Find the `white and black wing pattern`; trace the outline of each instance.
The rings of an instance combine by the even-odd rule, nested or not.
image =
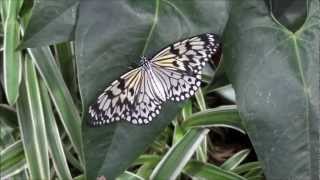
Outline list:
[[[205,64],[216,52],[219,45],[216,35],[207,33],[177,42],[162,50],[141,66],[126,73],[116,80],[98,97],[96,102],[89,107],[89,124],[92,126],[99,126],[122,120],[138,125],[150,123],[160,112],[161,105],[167,101],[171,100],[178,101],[186,99],[193,95],[199,87],[201,83],[201,71]]]
[[[123,75],[117,80],[116,80],[100,95],[95,103],[89,107],[89,111],[90,119],[89,123],[93,126],[99,126],[112,123],[121,120],[127,121],[133,124],[148,124],[156,115],[160,113],[161,105],[165,100],[164,87],[156,80],[150,72],[145,70],[141,68],[134,69]]]
[[[188,98],[194,94],[201,85],[201,70],[205,65],[213,56],[217,52],[220,45],[217,35],[209,33],[207,33],[177,42],[166,48],[159,53],[151,60],[152,64],[155,68],[155,74],[165,80],[167,85],[167,90],[171,100],[177,101],[184,100]]]

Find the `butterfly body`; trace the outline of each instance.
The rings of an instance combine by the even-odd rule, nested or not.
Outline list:
[[[184,100],[192,96],[200,86],[201,82],[201,70],[216,51],[220,44],[215,34],[208,33],[189,38],[175,43],[159,51],[156,55],[151,58],[141,57],[138,68],[132,70],[124,74],[117,80],[111,83],[98,98],[96,102],[89,107],[89,124],[93,126],[99,126],[122,120],[126,121],[133,124],[149,124],[160,112],[162,104],[168,101],[179,101]]]

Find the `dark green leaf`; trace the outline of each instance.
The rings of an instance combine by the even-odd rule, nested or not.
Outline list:
[[[228,5],[226,1],[204,1],[192,0],[188,1],[176,0],[156,0],[152,1],[128,0],[115,0],[106,2],[101,0],[93,0],[89,1],[81,1],[79,8],[79,14],[78,25],[76,31],[76,52],[80,87],[82,98],[84,105],[84,122],[83,126],[84,138],[84,145],[86,157],[88,179],[93,179],[104,174],[109,179],[113,179],[124,171],[137,156],[142,153],[145,149],[155,138],[174,118],[181,106],[181,104],[168,103],[163,109],[159,116],[148,126],[137,127],[124,122],[117,123],[103,128],[89,128],[86,123],[87,121],[87,110],[89,105],[94,102],[97,97],[108,85],[122,74],[128,71],[130,65],[137,65],[141,55],[145,55],[149,56],[163,47],[177,40],[206,32],[214,32],[218,34],[222,32],[227,19]]]
[[[35,6],[33,10],[33,14],[31,18],[24,37],[23,42],[20,46],[20,48],[32,47],[36,47],[43,46],[56,43],[63,42],[73,39],[74,29],[76,22],[76,16],[78,4],[78,0],[43,0],[41,1],[36,1]]]
[[[293,33],[280,24],[271,16],[266,5],[263,1],[255,0],[251,1],[233,1],[231,13],[224,37],[224,55],[227,65],[227,73],[235,89],[239,110],[247,125],[247,129],[259,158],[262,162],[267,179],[286,179],[290,178],[301,179],[319,179],[319,173],[320,161],[318,160],[320,143],[319,113],[320,99],[319,84],[320,10],[320,2],[316,0],[304,1],[304,3],[309,2],[307,19],[301,28]]]
[[[280,0],[282,1],[274,0],[269,0],[268,4],[274,16],[278,21],[289,29],[294,32],[300,28],[303,24],[306,18],[307,14],[307,4],[305,1],[299,0]]]

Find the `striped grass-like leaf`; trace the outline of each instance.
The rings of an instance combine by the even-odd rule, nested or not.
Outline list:
[[[246,180],[246,178],[244,178],[236,174],[222,169],[218,167],[211,164],[198,161],[190,161],[184,169],[184,173],[188,174],[190,176],[196,178],[208,179],[221,180]]]
[[[52,54],[49,47],[43,47],[41,48],[29,48],[28,51],[32,58],[32,59],[36,66],[47,87],[49,91],[55,107],[56,108],[67,133],[70,138],[73,145],[75,149],[78,153],[80,158],[82,159],[82,153],[81,122],[79,113],[74,103],[66,85],[60,72]]]
[[[249,155],[250,151],[249,149],[245,149],[243,150],[242,150],[238,152],[231,157],[223,163],[220,167],[221,168],[227,170],[232,170],[234,169]]]
[[[22,171],[26,168],[26,163],[23,147],[21,140],[17,141],[13,144],[7,147],[7,148],[0,152],[0,179],[6,179],[13,176],[13,175],[17,174]]]
[[[156,179],[160,178],[165,179],[174,179],[179,175],[183,168],[189,160],[199,146],[202,141],[206,136],[206,134],[210,131],[207,129],[202,129],[198,128],[200,129],[192,129],[187,132],[183,138],[172,147],[170,149],[158,164],[152,173],[151,176],[152,179]]]
[[[3,68],[4,78],[4,88],[7,100],[11,106],[16,102],[19,92],[19,85],[21,81],[22,72],[21,55],[20,51],[16,51],[17,46],[19,43],[19,37],[20,33],[19,24],[17,19],[19,10],[22,3],[22,0],[5,0],[7,1],[2,3],[2,8],[8,10],[2,10],[2,14],[7,16],[2,18],[5,19],[4,26],[4,33],[3,56]]]
[[[124,173],[117,178],[115,179],[118,180],[143,180],[145,179],[131,172],[127,171],[124,172]]]
[[[239,166],[232,170],[234,172],[238,174],[243,174],[255,169],[262,169],[260,162],[250,162],[243,164]]]
[[[49,95],[47,90],[43,82],[41,80],[40,85],[40,86],[43,102],[43,106],[46,117],[45,123],[46,127],[46,129],[49,145],[50,154],[52,158],[55,169],[59,178],[62,179],[67,180],[72,179],[72,177],[68,166],[63,148],[63,144],[62,144],[57,124],[53,113]]]
[[[78,88],[76,74],[76,68],[75,59],[73,51],[73,43],[71,42],[65,42],[67,43],[62,43],[55,45],[55,53],[57,57],[59,64],[60,69],[65,82],[71,94],[75,101],[77,98],[77,94]]]
[[[172,143],[174,144],[179,141],[183,137],[186,132],[184,128],[183,130],[183,126],[182,128],[179,122],[178,122],[174,124],[174,129]],[[188,100],[185,104],[181,112],[182,121],[183,121],[189,117],[192,113],[192,101],[190,100]]]
[[[161,159],[161,157],[157,155],[153,155],[146,154],[142,155],[131,165],[151,164],[153,164],[155,166]]]
[[[205,138],[199,147],[196,152],[196,155],[197,159],[202,161],[205,162],[207,161],[207,139]],[[200,88],[197,92],[195,96],[197,104],[198,104],[200,111],[205,111],[206,109],[206,103],[202,89]]]
[[[22,138],[23,145],[25,150],[25,154],[31,179],[49,179],[49,164],[48,149],[46,132],[45,130],[44,117],[40,92],[38,78],[36,73],[35,68],[30,59],[25,59],[25,71],[24,76],[25,78],[21,86],[20,91],[20,95],[17,102],[17,108],[20,130]]]
[[[17,115],[14,109],[9,106],[5,104],[0,104],[0,120],[2,121],[12,128],[17,128],[18,126]]]
[[[188,118],[182,125],[184,128],[199,127],[215,127],[213,126],[227,127],[235,129],[243,133],[245,133],[237,108],[233,105],[229,105],[231,106],[223,106],[216,108],[208,109],[204,111],[196,113],[195,113]]]
[[[0,151],[1,151],[11,145],[15,142],[16,142],[15,133],[17,130],[18,125],[16,112],[9,106],[4,104],[0,104]]]

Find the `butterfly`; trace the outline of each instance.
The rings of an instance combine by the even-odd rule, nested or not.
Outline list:
[[[142,57],[140,61],[140,66],[124,74],[118,79],[112,82],[89,108],[89,125],[94,126],[99,126],[119,121],[125,121],[137,125],[143,125],[148,124],[160,113],[162,105],[168,101],[181,101],[190,98],[197,90],[201,84],[201,72],[206,63],[214,56],[220,46],[219,40],[217,35],[212,33],[206,33],[178,41],[164,48],[150,58]]]

